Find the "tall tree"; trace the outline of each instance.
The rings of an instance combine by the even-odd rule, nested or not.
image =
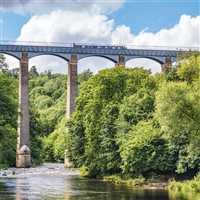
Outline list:
[[[70,121],[68,136],[68,155],[72,160],[76,166],[85,165],[88,169],[90,176],[100,176],[104,174],[119,172],[120,158],[118,151],[118,146],[116,143],[116,126],[115,122],[118,117],[119,107],[125,97],[135,93],[145,86],[145,84],[149,78],[149,71],[137,68],[135,69],[130,69],[122,67],[115,67],[111,69],[102,70],[99,74],[92,76],[84,86],[77,99],[77,108]],[[82,142],[76,143],[78,140]],[[75,143],[79,145],[74,145]]]
[[[195,145],[198,140],[199,142],[200,132],[200,113],[200,87],[197,83],[190,85],[181,82],[179,83],[168,83],[163,85],[158,91],[156,97],[156,116],[165,134],[169,141],[171,146],[171,150],[177,158],[177,171],[181,173],[186,172],[190,169],[194,168],[198,168],[200,163],[200,151],[199,147]]]
[[[0,165],[13,166],[15,165],[16,150],[17,136],[17,116],[18,104],[17,87],[17,83],[15,79],[10,77],[6,77],[3,73],[0,73],[0,139]]]
[[[0,71],[4,70],[8,68],[8,65],[5,61],[6,59],[4,55],[0,53]]]
[[[32,79],[35,78],[39,76],[39,72],[38,74],[36,66],[32,66],[29,72],[29,76],[31,80]]]

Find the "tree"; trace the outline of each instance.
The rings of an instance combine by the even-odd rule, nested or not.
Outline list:
[[[132,127],[132,130],[127,133],[124,137],[124,141],[120,147],[120,154],[122,159],[122,163],[121,167],[124,173],[129,174],[133,173],[134,174],[141,173],[144,175],[150,172],[154,172],[159,173],[165,171],[169,171],[173,169],[173,164],[174,160],[172,155],[170,155],[167,142],[162,136],[162,132],[160,128],[155,120],[151,120],[147,121],[141,121],[136,125]]]
[[[178,58],[178,64],[175,69],[174,73],[177,78],[178,82],[164,83],[160,88],[156,95],[156,116],[161,125],[164,132],[170,143],[171,149],[174,153],[174,155],[177,159],[177,172],[182,173],[190,171],[192,169],[196,169],[196,170],[200,168],[200,150],[199,145],[197,145],[200,141],[200,128],[199,124],[200,118],[200,93],[199,95],[200,87],[200,53],[197,51],[189,51]]]
[[[162,85],[156,94],[156,116],[158,120],[161,125],[161,127],[169,141],[170,142],[171,150],[177,158],[177,172],[181,173],[186,172],[190,169],[198,168],[200,161],[200,150],[198,146],[196,146],[196,142],[199,141],[200,133],[200,123],[199,125],[200,117],[200,86],[199,82],[188,86],[185,82],[175,83],[171,83],[166,83]]]
[[[43,151],[45,152],[44,156],[44,160],[50,162],[48,161],[55,162],[63,162],[64,160],[64,154],[66,147],[66,125],[65,121],[66,121],[65,117],[60,121],[62,122],[58,123],[56,129],[50,134],[46,137],[43,138]]]
[[[32,66],[29,72],[29,76],[31,80],[32,79],[35,78],[39,76],[39,72],[38,74],[36,66]]]
[[[89,69],[84,71],[78,75],[78,79],[79,87],[78,85],[79,91],[80,92],[81,91],[83,87],[87,80],[88,82],[89,79],[93,74]]]
[[[147,83],[149,79],[149,71],[140,68],[130,69],[122,67],[115,67],[111,69],[103,70],[96,75],[92,76],[84,85],[77,99],[77,106],[76,111],[72,116],[69,123],[67,141],[68,156],[70,160],[74,162],[75,166],[85,165],[88,169],[89,175],[94,177],[121,171],[120,170],[120,161],[121,159],[118,150],[119,146],[116,142],[116,124],[115,122],[118,117],[119,111],[119,107],[124,98],[134,94],[142,88],[152,87],[151,82]]]
[[[89,79],[93,74],[90,70],[91,69],[86,69],[88,70],[85,70],[81,73],[78,75],[78,80],[79,84],[82,83],[83,83]]]
[[[18,100],[17,91],[17,83],[15,79],[10,77],[6,77],[3,73],[0,73],[0,139],[1,137],[0,144],[0,167],[1,165],[10,166],[15,166],[16,154],[17,132],[17,127],[18,103],[17,98]]]
[[[5,61],[6,59],[4,55],[0,53],[0,71],[2,71],[8,68],[8,65]]]
[[[47,162],[62,162],[64,158],[65,140],[65,135],[66,129],[62,122],[65,117],[66,109],[66,76],[61,74],[51,74],[50,70],[43,74],[37,75],[36,70],[36,68],[31,70],[36,71],[32,74],[34,75],[30,81],[30,91],[29,95],[30,103],[30,119],[31,145],[31,149],[33,149],[32,161],[36,164],[40,164],[44,160]]]
[[[42,133],[42,128],[40,122],[40,117],[39,113],[37,109],[30,108],[30,137],[31,155],[31,163],[35,165],[39,165],[43,163],[43,152],[42,148],[43,146],[41,137]]]
[[[194,81],[198,79],[200,76],[200,53],[198,52],[193,52],[188,58],[188,56],[187,54],[183,56],[181,60],[179,61],[179,65],[177,69],[177,73],[180,78],[184,81],[187,81],[188,84],[190,84]]]

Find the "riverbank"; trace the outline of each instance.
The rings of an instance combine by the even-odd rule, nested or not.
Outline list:
[[[175,181],[175,179],[171,176],[166,176],[154,177],[147,179],[140,177],[133,179],[124,180],[119,176],[116,175],[104,177],[103,181],[110,181],[116,184],[123,184],[135,187],[144,189],[145,190],[150,190],[155,191],[164,190],[168,192],[169,199],[171,200],[175,200],[179,199],[184,200],[199,200],[200,198],[200,173],[192,179],[189,178],[191,177],[187,177],[191,180],[185,179],[184,176],[177,178],[182,181]]]
[[[138,177],[133,179],[129,178],[130,179],[125,179],[118,175],[106,176],[102,179],[105,181],[110,181],[116,184],[127,184],[133,186],[137,186],[142,187],[145,189],[167,189],[175,191],[190,191],[198,193],[200,193],[200,173],[199,173],[193,178],[192,178],[189,176],[179,176],[178,178],[174,176],[167,175],[157,176],[146,179],[142,176],[138,176]]]

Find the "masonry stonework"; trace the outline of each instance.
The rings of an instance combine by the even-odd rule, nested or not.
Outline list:
[[[165,64],[164,64],[161,66],[162,70],[163,73],[168,74],[171,70],[172,69],[171,56],[170,58],[169,56],[165,58]]]
[[[121,55],[123,54],[119,55],[118,63],[115,64],[115,66],[125,66],[125,55]]]
[[[67,86],[67,119],[69,119],[71,115],[75,110],[76,107],[75,98],[79,97],[78,96],[78,84],[77,67],[77,56],[76,54],[72,54],[71,57],[71,59],[68,64],[68,69]]]
[[[79,97],[78,96],[78,83],[77,66],[77,55],[72,53],[70,61],[68,63],[68,69],[67,86],[67,109],[66,113],[67,115],[67,119],[70,119],[71,114],[74,112],[75,112],[76,107],[75,98]],[[65,167],[69,167],[67,168],[73,167],[73,163],[67,158],[67,151],[66,149],[65,156]]]
[[[22,52],[22,56],[20,61],[19,78],[19,106],[18,127],[18,132],[17,147],[16,166],[19,167],[30,167],[31,163],[30,146],[30,140],[29,119],[29,82],[28,63],[29,61],[27,52]]]

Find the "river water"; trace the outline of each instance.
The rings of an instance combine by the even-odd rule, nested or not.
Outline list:
[[[161,189],[140,189],[124,185],[112,184],[114,183],[95,180],[91,179],[81,178],[78,171],[66,170],[63,164],[46,164],[40,167],[25,169],[21,169],[11,168],[4,170],[0,170],[0,199],[3,200],[80,200],[119,200],[130,200],[166,200],[170,199],[168,195],[168,191]]]

